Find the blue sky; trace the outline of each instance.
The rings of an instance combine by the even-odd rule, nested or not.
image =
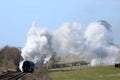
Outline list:
[[[19,47],[23,47],[25,43],[27,35],[27,32],[31,26],[32,22],[32,21],[36,21],[38,26],[42,27],[46,27],[51,31],[56,29],[60,27],[62,23],[67,22],[71,22],[69,23],[76,22],[80,22],[82,26],[86,26],[90,23],[94,21],[102,20],[106,20],[107,21],[112,25],[112,29],[114,34],[115,43],[120,44],[120,38],[119,34],[120,26],[119,28],[120,18],[120,0],[1,0],[0,3],[0,42],[0,46],[8,45],[13,46]]]

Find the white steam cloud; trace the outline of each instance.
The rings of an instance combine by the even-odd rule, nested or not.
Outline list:
[[[91,62],[92,67],[93,66],[98,65],[109,65],[114,63],[117,57],[119,49],[114,45],[113,40],[111,28],[111,25],[109,24],[105,21],[97,21],[99,22],[94,22],[89,25],[86,30],[84,34],[85,34],[86,43],[87,49],[86,48],[87,54],[86,52],[85,56],[87,55],[88,58],[90,58]]]
[[[46,63],[46,61],[49,61],[50,57],[51,57],[56,54],[57,55],[63,57],[70,54],[76,55],[81,57],[85,57],[86,59],[91,61],[91,64],[92,66],[104,64],[104,65],[108,65],[113,64],[116,60],[118,53],[119,49],[114,45],[113,40],[111,28],[110,24],[109,24],[105,21],[97,21],[99,22],[94,22],[89,25],[86,29],[87,30],[83,31],[81,26],[79,23],[75,23],[71,24],[67,23],[63,24],[60,28],[52,32],[49,31],[45,28],[40,28],[35,26],[35,23],[28,32],[27,40],[25,45],[22,50],[22,54],[21,54],[24,59],[27,60],[33,61],[36,65],[37,66],[38,66],[43,63]]]
[[[27,60],[33,61],[36,65],[36,66],[40,66],[38,65],[44,63],[44,59],[50,56],[51,55],[55,54],[53,51],[52,47],[50,46],[52,46],[51,42],[52,38],[52,36],[46,28],[42,28],[44,29],[39,28],[34,25],[32,25],[32,28],[28,31],[28,35],[26,43],[23,49],[22,50],[22,54],[21,54],[24,59]]]
[[[55,51],[58,55],[63,56],[70,54],[73,54],[78,55],[83,51],[84,45],[84,40],[82,34],[81,27],[79,23],[73,23],[71,26],[69,23],[65,23],[61,26],[62,27],[53,32],[53,45],[52,45]]]

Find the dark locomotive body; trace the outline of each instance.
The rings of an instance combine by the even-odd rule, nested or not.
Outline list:
[[[22,72],[30,72],[30,73],[34,72],[35,64],[33,62],[29,61],[24,61],[22,67]]]

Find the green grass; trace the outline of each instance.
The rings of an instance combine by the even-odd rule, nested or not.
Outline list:
[[[49,70],[49,74],[52,80],[120,80],[120,68],[116,68],[113,66],[104,66],[90,67],[82,66],[84,67],[70,67],[66,68],[52,69]]]

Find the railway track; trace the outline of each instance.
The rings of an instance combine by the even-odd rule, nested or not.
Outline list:
[[[10,71],[12,72],[7,72],[0,75],[0,80],[17,80],[21,78],[27,74],[28,73],[18,72],[14,72]]]

